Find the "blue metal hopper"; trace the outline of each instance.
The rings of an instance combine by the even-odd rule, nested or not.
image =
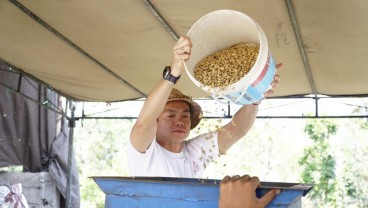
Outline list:
[[[172,208],[214,208],[218,207],[219,185],[221,180],[207,179],[178,178],[162,177],[110,177],[103,176],[99,177],[91,177],[98,185],[105,194],[105,208],[118,208],[122,207],[133,208],[149,207]],[[266,208],[297,208],[301,207],[301,198],[307,194],[312,187],[310,184],[290,183],[268,182],[261,182],[261,186],[256,191],[256,196],[261,196],[270,189],[281,188],[281,192]]]

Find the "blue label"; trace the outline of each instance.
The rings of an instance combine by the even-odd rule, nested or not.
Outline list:
[[[242,95],[240,94],[244,93],[240,91],[234,93],[230,95],[225,95],[225,97],[234,102],[237,104],[241,105],[250,104],[256,102],[260,100],[264,97],[263,95],[267,90],[272,82],[273,81],[276,68],[274,60],[270,54],[270,61],[269,66],[266,73],[262,79],[262,80],[258,82],[255,86],[250,85],[247,89],[245,93]],[[241,97],[238,101],[239,96],[241,96]]]

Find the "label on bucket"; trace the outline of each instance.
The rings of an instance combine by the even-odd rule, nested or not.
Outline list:
[[[276,68],[274,60],[271,55],[270,53],[267,60],[267,62],[262,71],[255,81],[252,84],[242,91],[235,92],[232,94],[228,95],[224,95],[225,98],[236,104],[242,105],[249,104],[256,102],[260,100],[264,97],[263,94],[269,89],[270,85],[273,81]]]

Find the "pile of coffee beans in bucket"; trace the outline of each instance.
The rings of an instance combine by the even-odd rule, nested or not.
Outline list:
[[[201,83],[206,86],[217,87],[225,87],[234,83],[235,83],[245,76],[250,70],[256,61],[259,51],[259,45],[254,43],[241,43],[225,49],[216,52],[206,57],[199,61],[195,67],[194,72],[194,77]]]

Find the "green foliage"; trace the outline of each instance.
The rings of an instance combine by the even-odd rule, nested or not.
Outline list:
[[[363,126],[367,123],[366,119],[357,119],[351,122],[350,130],[352,133],[345,145],[343,153],[346,158],[343,163],[344,169],[343,167],[342,174],[343,174],[341,187],[340,196],[342,200],[346,206],[350,205],[350,207],[368,207],[368,178],[367,169],[368,163],[366,159],[368,152],[368,145],[367,143],[368,133]]]
[[[300,157],[299,164],[304,167],[301,175],[303,182],[315,184],[313,190],[307,195],[312,199],[318,204],[335,204],[335,199],[333,194],[336,190],[337,182],[336,180],[335,167],[336,164],[335,157],[331,154],[329,142],[329,138],[336,133],[337,129],[336,124],[329,120],[318,119],[314,119],[308,121],[306,125],[305,130],[312,142],[310,146],[305,148],[303,157]]]
[[[315,119],[311,120],[308,120],[310,121],[306,124],[305,131],[308,135],[314,142],[319,143],[319,140],[323,140],[327,139],[332,135],[336,134],[337,129],[336,124],[335,124],[330,120],[324,120]]]
[[[22,172],[23,170],[23,166],[19,165],[21,166],[12,166],[4,167],[0,167],[0,173],[1,171],[12,172]]]
[[[76,127],[75,142],[75,149],[78,167],[80,176],[79,176],[81,187],[80,186],[81,200],[81,207],[89,207],[104,208],[104,194],[90,177],[93,176],[127,176],[128,174],[126,163],[126,146],[129,140],[129,133],[133,123],[133,120],[85,120],[80,123],[81,125]]]
[[[363,121],[365,122],[361,122],[361,127],[360,125],[361,129],[366,130],[368,130],[368,119],[367,119],[365,120]]]
[[[334,121],[323,119],[309,120],[306,125],[305,130],[312,143],[304,149],[303,156],[299,159],[299,163],[303,168],[301,175],[302,180],[307,183],[315,183],[314,189],[307,195],[312,200],[315,207],[368,207],[367,193],[368,176],[366,171],[367,163],[365,158],[368,153],[367,142],[367,133],[365,130],[366,119],[348,119],[343,121],[339,120]],[[337,121],[340,121],[339,130],[339,135],[343,135],[343,139],[339,141],[337,136]]]
[[[364,100],[362,100],[363,104],[363,105],[356,107],[352,112],[352,114],[361,115],[368,115],[368,108],[366,107],[368,103]],[[360,123],[360,128],[364,130],[368,130],[368,118],[364,119],[358,120]]]

